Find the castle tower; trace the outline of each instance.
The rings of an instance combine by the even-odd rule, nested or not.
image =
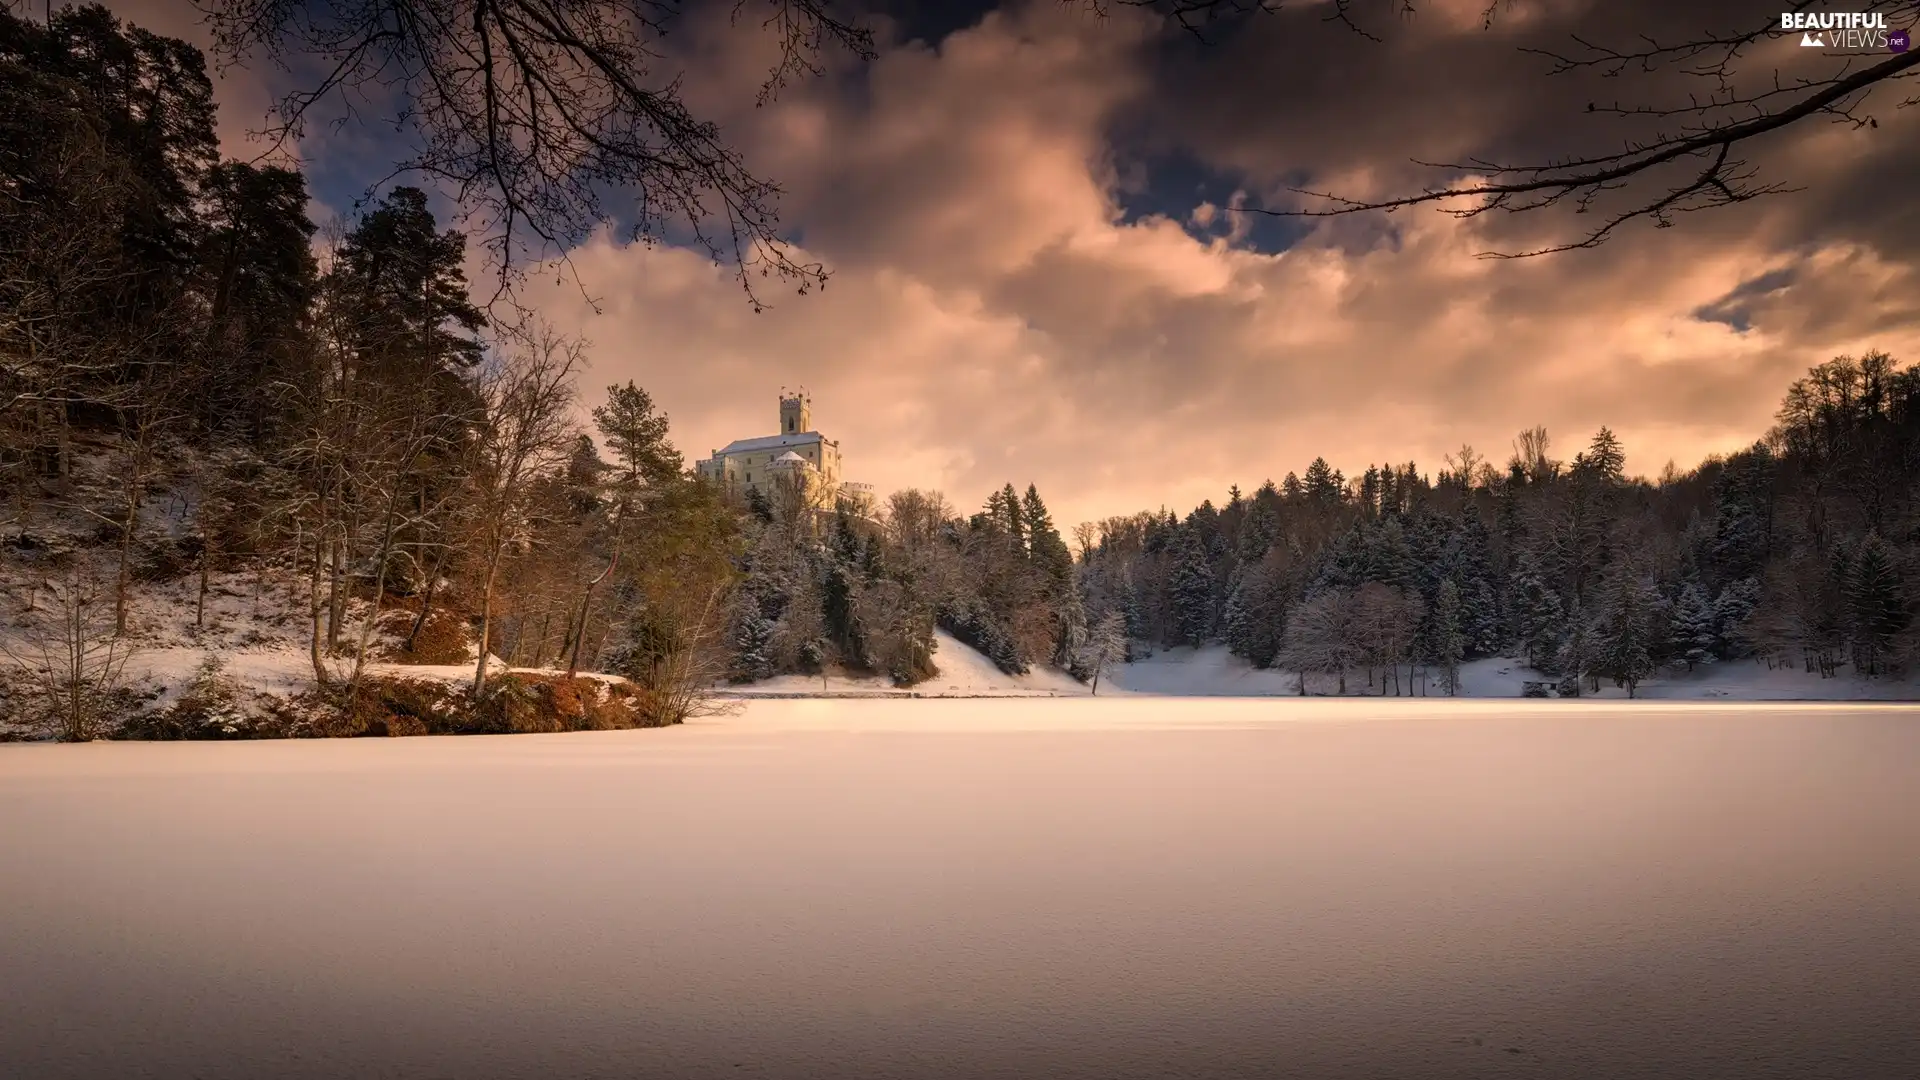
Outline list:
[[[790,395],[783,391],[780,400],[780,434],[797,434],[811,431],[810,399],[803,388]]]

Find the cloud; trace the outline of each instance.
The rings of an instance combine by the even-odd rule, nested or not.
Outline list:
[[[1614,41],[1644,25],[1662,33],[1764,18],[1725,0],[1677,25],[1659,0],[1604,5],[1566,0],[1502,5],[1492,30],[1481,30],[1482,0],[1426,5],[1412,22],[1388,20],[1377,44],[1325,23],[1320,8],[1255,19],[1206,49],[1142,17],[1089,18],[1084,10],[1039,0],[994,11],[947,35],[901,33],[867,66],[835,59],[827,75],[754,109],[769,42],[717,12],[673,40],[689,97],[741,147],[753,169],[783,182],[782,213],[808,255],[834,268],[827,290],[753,314],[730,276],[686,249],[626,247],[603,235],[574,253],[573,265],[599,312],[572,285],[535,284],[529,298],[596,342],[594,383],[639,381],[662,403],[688,456],[773,429],[778,389],[805,384],[813,393],[816,426],[842,443],[848,475],[882,488],[935,487],[969,507],[1003,482],[1036,483],[1064,523],[1162,505],[1183,507],[1301,469],[1317,454],[1352,472],[1389,459],[1434,468],[1464,441],[1503,459],[1514,431],[1542,422],[1568,447],[1607,424],[1623,437],[1635,472],[1743,445],[1766,429],[1784,386],[1813,362],[1878,346],[1910,359],[1920,352],[1920,294],[1912,254],[1920,225],[1900,186],[1920,170],[1919,110],[1882,111],[1877,129],[1817,125],[1751,155],[1769,174],[1810,190],[1686,219],[1675,230],[1631,229],[1605,248],[1542,260],[1486,261],[1476,252],[1531,242],[1578,219],[1456,218],[1427,211],[1286,225],[1227,211],[1236,197],[1275,206],[1293,182],[1366,193],[1433,179],[1410,159],[1523,158],[1613,142],[1642,123],[1586,115],[1596,81],[1543,76],[1541,58],[1517,51],[1580,30]],[[1816,63],[1770,42],[1755,63]]]

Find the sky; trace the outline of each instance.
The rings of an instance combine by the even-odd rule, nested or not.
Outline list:
[[[1747,445],[1765,431],[1789,382],[1823,359],[1880,348],[1905,361],[1920,356],[1919,219],[1910,179],[1920,175],[1920,109],[1893,107],[1911,89],[1883,88],[1867,102],[1873,127],[1814,120],[1755,144],[1745,156],[1765,180],[1800,189],[1654,227],[1634,224],[1601,248],[1517,261],[1474,257],[1566,239],[1590,219],[1552,212],[1460,219],[1432,209],[1311,221],[1234,213],[1227,207],[1300,205],[1289,185],[1367,196],[1445,179],[1416,161],[1531,160],[1613,149],[1648,123],[1585,110],[1588,102],[1665,100],[1703,89],[1699,78],[1554,75],[1533,48],[1570,49],[1572,35],[1618,45],[1777,20],[1767,5],[1720,0],[1514,0],[1483,23],[1484,0],[1420,0],[1415,16],[1394,16],[1385,0],[1354,9],[1377,41],[1325,20],[1329,5],[1311,2],[1216,29],[1204,43],[1147,13],[1044,0],[892,7],[871,16],[881,53],[872,63],[829,54],[826,73],[755,107],[773,46],[753,18],[730,19],[731,2],[694,10],[676,29],[659,64],[756,170],[782,184],[781,217],[800,254],[830,267],[828,288],[753,312],[729,270],[686,248],[627,246],[602,235],[570,253],[572,276],[534,273],[525,294],[553,322],[594,342],[587,405],[610,383],[633,380],[653,393],[690,461],[734,439],[773,433],[781,388],[806,387],[817,429],[841,443],[847,477],[880,489],[937,488],[964,511],[1004,483],[1036,484],[1062,524],[1166,506],[1180,510],[1301,471],[1317,455],[1351,474],[1388,460],[1437,471],[1463,443],[1502,463],[1518,430],[1544,424],[1564,458],[1607,424],[1625,441],[1628,471],[1648,475]],[[314,129],[298,148],[314,182],[317,219],[346,209],[394,157],[390,136],[371,126]],[[257,65],[221,79],[222,137],[240,155],[283,74]],[[1798,47],[1797,36],[1766,41],[1743,61],[1747,86],[1847,62]],[[205,40],[188,0],[141,0],[115,10],[160,32]]]

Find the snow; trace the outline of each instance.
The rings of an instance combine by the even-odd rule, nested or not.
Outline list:
[[[806,445],[823,442],[824,438],[819,432],[804,432],[806,433],[783,434],[735,440],[719,450],[715,456],[722,457],[738,453],[788,446]]]
[[[895,687],[889,678],[867,675],[782,675],[749,684],[726,687],[725,694],[744,697],[1025,697],[1086,696],[1088,688],[1063,672],[1049,667],[1037,667],[1024,676],[1013,676],[999,670],[987,657],[942,630],[936,630],[935,676],[905,690]]]
[[[941,674],[908,690],[897,689],[885,678],[789,675],[726,689],[728,694],[745,697],[1085,697],[1093,693],[1087,685],[1050,666],[1037,666],[1027,676],[1007,676],[977,651],[940,630],[935,661]],[[1691,672],[1675,669],[1640,684],[1635,696],[1648,700],[1920,701],[1920,685],[1911,679],[1859,678],[1843,669],[1835,679],[1781,666],[1770,670],[1761,661],[1747,660],[1704,665]],[[1222,645],[1167,649],[1109,669],[1099,685],[1099,697],[1298,697],[1298,675],[1289,671],[1255,668]],[[1487,658],[1462,665],[1460,698],[1521,698],[1526,682],[1559,682],[1511,658]],[[1391,683],[1369,686],[1367,671],[1358,668],[1346,677],[1348,696],[1394,696]],[[1332,675],[1309,676],[1308,697],[1335,696],[1338,683]],[[1603,679],[1600,690],[1584,696],[1603,700],[1626,699],[1627,691]],[[1405,696],[1432,698],[1442,696],[1435,673],[1428,671],[1424,695],[1417,688]],[[1402,667],[1399,686],[1405,692],[1411,682]]]
[[[1257,1077],[1785,1077],[1814,1080],[1920,1076],[1912,1017],[1920,1012],[1920,816],[1912,813],[1920,711],[1886,706],[1088,699],[1069,701],[758,701],[736,717],[655,730],[499,737],[0,746],[0,1075],[56,1080],[122,1076],[289,1080],[661,1076],[700,1080]]]

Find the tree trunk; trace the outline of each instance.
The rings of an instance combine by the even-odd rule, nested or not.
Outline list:
[[[573,634],[573,641],[568,660],[567,674],[570,679],[577,674],[580,646],[588,631],[592,597],[595,587],[613,573],[619,562],[621,545],[616,541],[615,550],[607,568],[600,574],[586,584],[580,608],[577,633]]]
[[[345,587],[345,555],[346,541],[340,540],[331,545],[330,576],[326,641],[330,649],[338,645],[339,634],[344,618],[347,597]]]
[[[349,684],[347,708],[350,716],[357,703],[357,696],[364,672],[367,649],[378,623],[384,599],[384,589],[392,544],[396,529],[395,508],[390,501],[377,558],[376,591],[370,611],[361,628],[356,641],[355,660]]]
[[[204,616],[205,602],[209,590],[208,573],[209,553],[203,540],[199,558],[199,578],[196,605],[195,632],[204,630]]]
[[[144,490],[144,455],[137,447],[134,461],[130,463],[132,475],[127,478],[127,498],[118,551],[115,604],[115,636],[123,636],[126,632],[128,601],[131,574],[130,569],[131,548],[138,528],[140,503]]]
[[[423,597],[420,611],[415,619],[405,642],[405,650],[410,653],[415,650],[415,642],[427,619],[445,563],[447,548],[443,545],[437,553]]]
[[[484,579],[480,615],[480,625],[475,676],[473,687],[473,699],[478,703],[484,691],[488,653],[490,645],[490,624],[496,576],[500,560],[501,543],[497,539],[492,543],[488,558],[487,569]]]
[[[323,632],[323,604],[320,581],[326,562],[325,542],[316,536],[313,564],[309,577],[310,657],[317,686],[323,689],[329,685],[329,675],[324,662],[322,650]]]
[[[535,650],[529,666],[540,668],[546,655],[545,646],[550,628],[551,616],[551,608],[543,609],[542,620],[535,642]]]

